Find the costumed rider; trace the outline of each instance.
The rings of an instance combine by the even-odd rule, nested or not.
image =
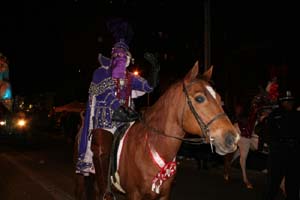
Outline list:
[[[137,120],[139,116],[134,110],[133,99],[142,95],[153,91],[155,85],[151,85],[145,78],[135,75],[127,70],[132,57],[129,51],[128,40],[122,33],[123,29],[128,29],[128,25],[125,21],[116,25],[123,28],[114,28],[118,33],[114,35],[117,41],[113,46],[111,53],[111,58],[107,58],[100,54],[98,58],[101,66],[94,71],[92,80],[89,89],[89,93],[84,122],[83,129],[79,144],[79,156],[76,168],[76,173],[87,175],[90,173],[97,173],[96,177],[99,189],[100,196],[105,194],[108,182],[108,173],[110,154],[112,147],[114,134],[117,128],[129,122]],[[151,53],[144,57],[147,59]]]

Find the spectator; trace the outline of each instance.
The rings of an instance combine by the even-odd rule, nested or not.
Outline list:
[[[298,161],[300,154],[300,140],[299,127],[298,127],[300,120],[300,113],[296,111],[295,104],[295,100],[290,91],[286,91],[286,93],[279,97],[279,107],[272,112],[267,119],[268,137],[268,141],[270,150],[268,163],[267,186],[265,195],[264,200],[274,200],[278,193],[282,179],[285,177],[285,191],[287,200],[299,200],[300,170],[300,165]]]

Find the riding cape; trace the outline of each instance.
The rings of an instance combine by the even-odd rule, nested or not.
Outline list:
[[[94,71],[92,80],[89,89],[89,94],[82,131],[79,143],[79,147],[78,151],[79,155],[76,168],[76,173],[81,173],[86,175],[88,173],[94,173],[92,161],[92,153],[90,149],[90,145],[91,139],[90,134],[93,129],[102,128],[111,131],[113,134],[117,127],[121,126],[123,122],[118,122],[112,121],[113,112],[122,105],[128,106],[133,108],[134,105],[132,99],[143,95],[143,94],[151,92],[153,89],[148,83],[146,79],[132,73],[128,72],[121,85],[119,81],[112,78],[111,60],[99,54],[98,59],[101,65],[101,66]]]

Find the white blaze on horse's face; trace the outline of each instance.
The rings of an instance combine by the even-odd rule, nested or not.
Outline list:
[[[211,86],[207,85],[206,88],[213,97],[215,99],[217,99],[217,95],[215,91]]]

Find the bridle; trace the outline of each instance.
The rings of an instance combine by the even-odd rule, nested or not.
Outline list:
[[[223,112],[216,115],[208,122],[206,124],[200,116],[199,116],[192,103],[187,91],[185,84],[183,82],[183,90],[185,95],[187,99],[187,102],[191,111],[195,118],[198,124],[201,129],[201,130],[204,135],[204,137],[208,138],[210,137],[209,132],[209,126],[215,121],[221,117],[225,116],[227,115]]]
[[[155,132],[164,136],[174,138],[182,141],[185,142],[193,144],[201,144],[209,142],[212,149],[212,143],[214,139],[210,136],[209,132],[210,132],[209,126],[215,121],[222,117],[226,117],[226,114],[223,112],[218,114],[212,118],[209,122],[205,123],[204,121],[199,115],[195,109],[192,103],[188,93],[187,88],[184,82],[183,83],[183,91],[187,100],[187,103],[201,130],[204,136],[199,138],[186,138],[174,136],[167,134],[162,131],[150,126],[142,119],[141,120],[142,123],[149,129]],[[193,84],[193,83],[194,82],[190,83]]]
[[[199,115],[195,109],[192,103],[187,90],[185,83],[183,81],[183,91],[187,99],[187,101],[189,108],[190,109],[198,124],[201,129],[202,133],[203,133],[204,137],[200,137],[201,140],[207,141],[208,138],[211,145],[212,150],[213,150],[212,145],[213,140],[214,140],[209,133],[210,131],[209,126],[215,121],[222,117],[224,117],[227,115],[223,112],[222,112],[214,116],[209,122],[205,123],[204,121]]]

